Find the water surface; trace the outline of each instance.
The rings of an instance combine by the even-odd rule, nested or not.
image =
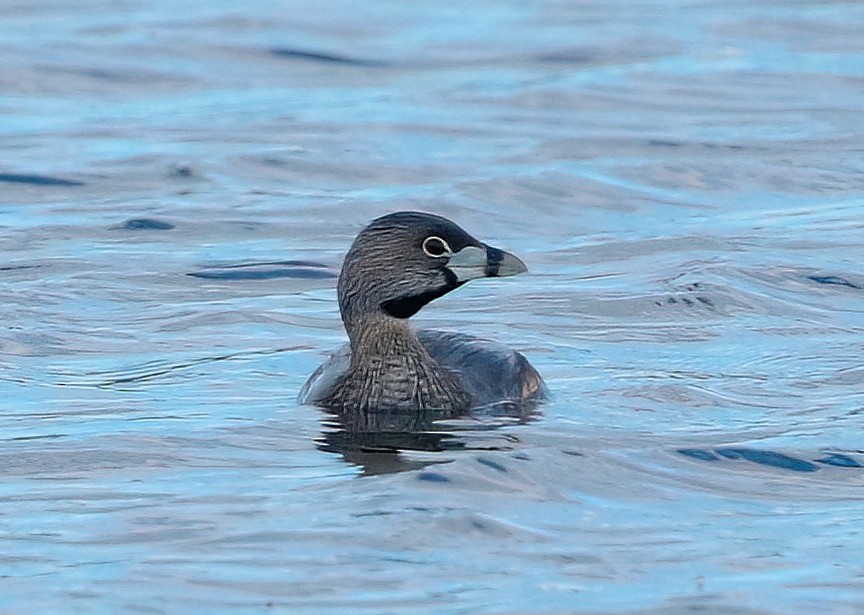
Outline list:
[[[864,6],[861,2],[582,2],[368,3],[250,2],[20,2],[0,1],[0,210],[4,319],[0,340],[0,476],[0,611],[70,613],[422,613],[861,613],[864,607],[864,570],[860,556],[864,476],[862,329],[864,325],[864,149]],[[354,234],[378,214],[409,208],[437,212],[528,262],[530,275],[473,283],[423,309],[417,324],[489,336],[523,351],[545,376],[554,399],[530,422],[478,417],[376,452],[331,428],[322,412],[293,401],[305,378],[343,339],[332,278]]]

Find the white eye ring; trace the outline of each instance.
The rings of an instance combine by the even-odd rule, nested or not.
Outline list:
[[[429,236],[423,242],[422,247],[424,254],[432,258],[448,257],[452,255],[452,250],[447,242],[442,238],[435,236]]]

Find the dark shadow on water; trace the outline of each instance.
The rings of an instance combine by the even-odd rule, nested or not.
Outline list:
[[[255,280],[285,278],[310,279],[325,279],[338,277],[336,273],[332,271],[324,264],[309,261],[295,260],[236,264],[209,268],[186,274],[192,277],[207,279],[230,280]]]
[[[0,173],[0,182],[26,184],[40,186],[84,186],[84,182],[34,174],[4,173]]]
[[[817,283],[825,285],[829,285],[842,286],[855,289],[862,289],[862,286],[856,284],[845,278],[833,275],[807,275],[808,279]]]
[[[704,449],[687,448],[677,450],[678,453],[688,457],[704,461],[715,462],[726,460],[740,460],[774,468],[798,472],[814,472],[820,470],[820,464],[838,467],[857,468],[864,467],[859,461],[847,454],[835,453],[827,454],[816,460],[810,461],[774,451],[745,448],[724,448]]]
[[[452,461],[449,457],[422,459],[407,458],[405,453],[415,452],[440,453],[468,450],[504,450],[505,446],[498,447],[486,445],[479,448],[470,442],[469,435],[473,432],[494,430],[506,426],[528,422],[538,416],[534,407],[520,407],[515,404],[498,404],[494,406],[473,410],[467,416],[457,417],[437,411],[409,412],[401,411],[384,411],[357,413],[346,416],[330,413],[326,415],[321,436],[315,440],[319,450],[340,454],[346,462],[361,467],[365,476],[410,471]]]
[[[292,60],[316,63],[331,64],[356,67],[381,67],[388,65],[383,61],[360,58],[355,58],[338,54],[305,50],[293,48],[276,48],[269,50],[271,54],[278,57]]]
[[[162,230],[170,230],[175,228],[175,225],[167,221],[151,218],[133,218],[122,223],[111,227],[111,230],[143,231]]]
[[[845,467],[862,468],[864,465],[853,457],[847,454],[837,453],[829,453],[820,458],[815,460],[818,463],[839,467]]]

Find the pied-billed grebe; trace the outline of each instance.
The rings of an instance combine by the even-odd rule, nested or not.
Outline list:
[[[514,255],[481,243],[454,223],[442,217],[420,212],[397,212],[376,219],[357,236],[345,258],[337,286],[340,311],[350,341],[312,374],[300,392],[299,401],[324,407],[339,414],[433,410],[455,416],[472,408],[503,402],[525,404],[545,399],[545,386],[539,374],[521,354],[496,343],[462,334],[436,331],[413,331],[407,320],[429,302],[476,278],[517,275],[527,270],[523,262]]]

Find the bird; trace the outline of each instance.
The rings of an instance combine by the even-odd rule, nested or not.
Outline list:
[[[349,341],[310,375],[297,397],[300,403],[319,406],[341,417],[363,416],[362,425],[380,425],[382,416],[401,416],[399,424],[406,424],[404,416],[433,412],[440,417],[463,417],[470,409],[502,403],[530,406],[547,399],[547,388],[538,371],[519,353],[501,344],[462,333],[431,330],[414,330],[407,320],[427,304],[474,279],[517,275],[528,270],[517,256],[481,242],[453,222],[435,214],[403,210],[376,218],[357,235],[344,260],[336,288],[340,313]]]

